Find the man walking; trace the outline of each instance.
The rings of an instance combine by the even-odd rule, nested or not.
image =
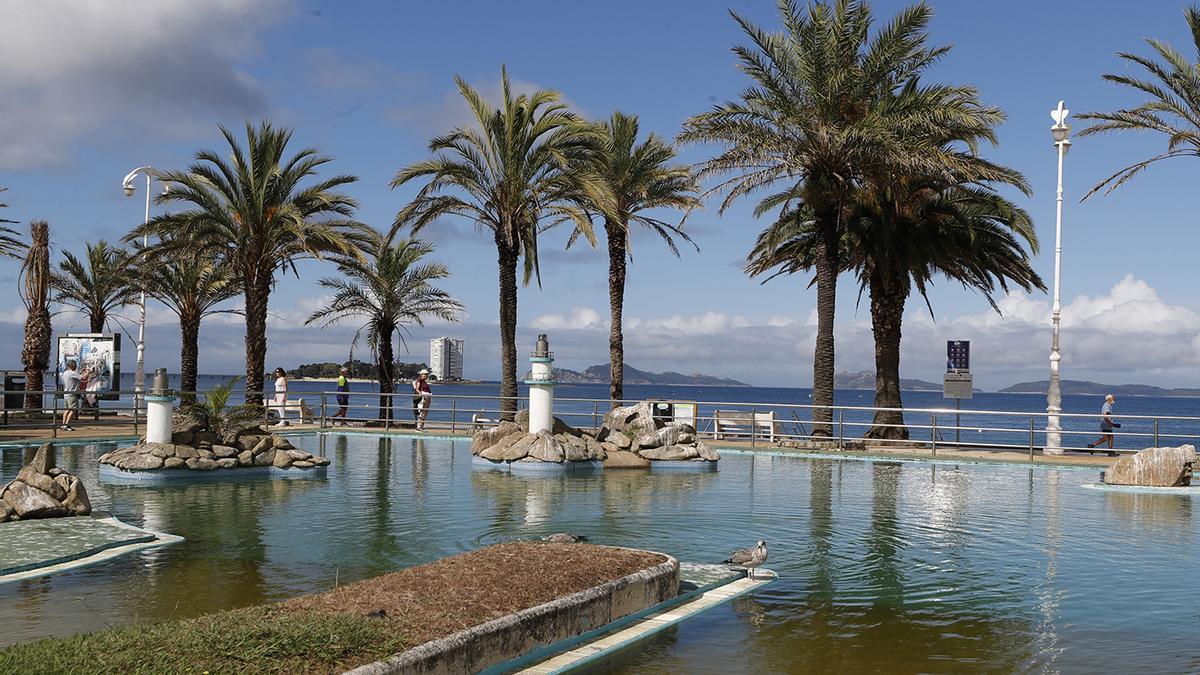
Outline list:
[[[338,411],[332,415],[331,418],[341,418],[340,423],[343,425],[347,424],[346,419],[349,402],[349,390],[348,375],[350,371],[347,367],[342,367],[339,372],[339,375],[336,381],[336,399],[338,407]],[[337,422],[332,423],[337,425]]]
[[[1101,410],[1100,430],[1102,435],[1097,441],[1088,444],[1088,448],[1094,448],[1106,444],[1109,451],[1109,456],[1118,456],[1117,452],[1113,451],[1114,443],[1113,428],[1120,428],[1121,425],[1113,420],[1112,415],[1113,406],[1115,402],[1115,397],[1111,394],[1107,394]]]
[[[78,415],[78,411],[81,401],[80,393],[81,383],[81,375],[76,369],[77,365],[75,360],[67,360],[66,369],[61,376],[62,387],[64,392],[65,407],[61,429],[65,431],[75,431],[70,424]]]

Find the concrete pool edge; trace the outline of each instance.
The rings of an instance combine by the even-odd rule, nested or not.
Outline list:
[[[117,542],[89,548],[72,555],[55,558],[33,566],[6,574],[0,575],[0,585],[73,570],[105,562],[133,552],[174,544],[184,541],[184,537],[148,530],[127,524],[108,514],[97,513],[90,516],[77,516],[76,518],[90,518],[118,528],[129,530],[144,536],[134,540]]]
[[[491,672],[495,667],[541,649],[606,626],[628,615],[644,612],[679,595],[679,561],[672,556],[655,552],[667,559],[663,562],[612,581],[492,620],[417,646],[394,656],[347,671],[347,675],[380,675],[411,672]],[[575,630],[579,624],[596,627]]]

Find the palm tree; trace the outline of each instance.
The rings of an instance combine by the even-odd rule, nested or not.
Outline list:
[[[26,379],[26,390],[31,393],[26,395],[24,403],[27,410],[42,411],[43,376],[49,365],[52,330],[49,306],[52,299],[49,242],[49,224],[43,220],[30,221],[30,242],[21,269],[20,295],[27,312],[24,330],[22,358]]]
[[[599,180],[606,198],[603,203],[584,202],[589,211],[602,214],[607,239],[609,263],[609,294],[611,318],[610,337],[610,397],[615,407],[623,400],[623,349],[622,314],[627,268],[627,259],[631,259],[630,242],[630,224],[636,224],[648,228],[661,237],[672,252],[678,257],[679,251],[673,237],[677,236],[696,247],[694,242],[678,227],[643,212],[655,209],[690,209],[700,205],[696,195],[699,189],[689,167],[670,164],[677,154],[672,147],[653,133],[638,143],[638,117],[615,112],[602,126],[604,134],[600,148],[592,157],[589,166]]]
[[[24,242],[20,238],[20,234],[12,228],[6,226],[18,222],[0,217],[0,256],[18,259],[23,259],[26,250]],[[4,203],[0,203],[0,208],[7,208],[8,204]],[[0,192],[5,192],[8,188],[0,188]]]
[[[215,306],[240,294],[240,276],[224,262],[190,254],[182,247],[169,245],[148,249],[139,262],[145,273],[146,293],[166,306],[179,317],[181,338],[180,388],[186,400],[195,401],[193,393],[197,391],[198,357],[198,337],[201,321],[205,316],[229,310],[218,310]]]
[[[342,276],[321,279],[320,285],[333,293],[333,299],[306,319],[306,324],[321,321],[325,327],[349,318],[364,320],[358,333],[366,332],[367,339],[377,360],[381,396],[379,419],[392,419],[392,394],[395,390],[393,339],[398,336],[403,345],[410,326],[420,326],[428,316],[451,321],[457,320],[464,306],[431,283],[449,276],[448,268],[443,264],[424,260],[435,250],[432,245],[416,239],[392,240],[377,234],[365,249],[365,261],[349,255],[336,260]]]
[[[58,272],[53,274],[51,282],[56,292],[58,301],[79,311],[88,317],[90,333],[100,333],[104,331],[109,317],[115,310],[136,301],[139,286],[135,280],[131,265],[132,259],[130,252],[101,240],[94,244],[86,244],[85,256],[81,259],[67,251],[63,252],[64,258],[60,263]]]
[[[538,233],[565,219],[571,219],[588,240],[595,242],[585,211],[574,202],[582,191],[603,202],[596,181],[577,169],[597,147],[599,132],[569,111],[557,92],[542,89],[530,95],[513,95],[506,69],[502,69],[502,100],[499,108],[494,108],[459,76],[454,80],[472,112],[476,126],[462,126],[431,140],[428,148],[435,156],[400,169],[391,183],[393,189],[417,180],[426,180],[414,199],[397,214],[391,234],[408,225],[414,234],[436,219],[449,215],[469,218],[481,230],[490,231],[496,245],[499,273],[499,311],[501,342],[501,416],[511,420],[517,407],[516,356],[517,296],[517,264],[523,261],[523,283],[535,278],[540,282],[537,241]]]
[[[778,2],[784,28],[779,34],[765,31],[736,14],[732,15],[753,45],[734,47],[741,68],[753,82],[739,97],[686,120],[679,138],[684,143],[714,143],[725,147],[719,155],[699,165],[701,177],[733,174],[711,190],[725,192],[721,212],[738,199],[764,188],[782,189],[786,197],[773,207],[804,205],[816,226],[816,249],[812,263],[817,289],[818,326],[814,353],[813,402],[814,436],[831,434],[834,377],[834,319],[840,244],[855,188],[866,173],[891,167],[941,169],[956,162],[938,146],[922,141],[924,129],[951,121],[940,116],[946,111],[928,106],[925,94],[947,88],[918,85],[919,75],[948,49],[928,46],[926,28],[933,12],[924,2],[910,6],[871,37],[871,7],[864,1],[813,2],[803,8],[787,0]]]
[[[1127,166],[1098,183],[1085,195],[1084,199],[1101,190],[1110,193],[1153,164],[1171,158],[1200,156],[1200,60],[1192,61],[1166,43],[1147,37],[1146,42],[1161,60],[1118,51],[1118,56],[1133,66],[1131,70],[1145,70],[1146,78],[1122,74],[1104,74],[1103,79],[1148,95],[1149,100],[1133,108],[1120,109],[1113,112],[1093,112],[1080,115],[1081,119],[1097,121],[1093,125],[1083,130],[1081,136],[1120,131],[1150,132],[1162,135],[1166,141],[1165,152]],[[1185,18],[1192,36],[1194,50],[1200,54],[1200,7],[1193,6],[1185,10]]]
[[[355,176],[337,175],[304,184],[333,159],[314,148],[306,148],[286,158],[285,154],[293,132],[264,121],[256,127],[247,122],[245,148],[228,128],[219,127],[232,155],[227,160],[215,151],[200,151],[186,171],[167,172],[162,178],[172,189],[157,198],[158,203],[188,203],[190,208],[157,216],[148,223],[133,230],[125,239],[130,242],[147,234],[170,239],[170,246],[228,265],[239,277],[245,312],[246,404],[261,404],[266,352],[266,321],[269,298],[278,271],[295,270],[295,260],[329,253],[350,254],[363,227],[351,218],[357,202],[337,189],[358,180]]]

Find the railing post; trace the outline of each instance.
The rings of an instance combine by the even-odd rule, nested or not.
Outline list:
[[[1155,416],[1154,425],[1154,447],[1159,447],[1159,418]]]
[[[756,407],[752,406],[752,413],[750,422],[751,440],[751,446],[756,447],[757,424]]]
[[[52,402],[52,413],[51,422],[52,438],[57,438],[58,424],[58,401],[57,392],[51,392]]]
[[[844,450],[844,410],[839,410],[838,437],[838,450]]]
[[[394,407],[395,403],[394,397],[388,393],[381,393],[381,395],[387,403],[383,408],[383,418],[385,430],[390,430],[390,420],[394,417],[395,413]]]
[[[452,397],[451,422],[451,434],[456,434],[456,419],[457,397]]]
[[[1034,453],[1035,437],[1035,422],[1033,417],[1031,416],[1029,420],[1029,459],[1032,461]]]
[[[321,409],[320,428],[326,428],[327,418],[327,393],[323,391],[321,393]]]
[[[937,413],[931,413],[931,447],[932,451],[931,454],[935,456],[937,447]]]
[[[598,401],[594,402],[593,415],[593,422],[592,427],[594,431],[599,431],[598,416]]]

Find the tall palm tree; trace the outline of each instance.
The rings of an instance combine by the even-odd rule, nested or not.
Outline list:
[[[391,183],[393,189],[421,179],[425,182],[413,200],[397,213],[391,234],[408,225],[415,234],[436,219],[449,215],[465,217],[492,234],[497,251],[501,348],[501,416],[510,420],[516,412],[518,394],[516,377],[517,265],[523,261],[523,283],[540,278],[537,242],[540,231],[569,218],[589,241],[595,242],[586,213],[574,201],[582,191],[603,202],[596,180],[576,169],[596,148],[600,133],[568,110],[557,92],[542,89],[530,95],[513,94],[506,68],[502,70],[502,101],[495,109],[460,77],[455,78],[458,89],[472,111],[474,125],[464,125],[431,140],[428,148],[435,156],[400,169]]]
[[[0,217],[0,256],[8,257],[18,259],[23,259],[26,249],[24,242],[20,239],[20,234],[14,229],[7,227],[7,225],[17,224],[17,222],[6,218]],[[0,203],[0,208],[7,208],[8,204],[4,203]],[[0,188],[0,192],[5,192],[8,188]]]
[[[415,239],[392,240],[377,234],[365,249],[364,260],[351,256],[343,256],[336,261],[342,276],[322,278],[320,285],[334,294],[332,300],[309,317],[305,323],[323,322],[323,327],[351,318],[365,321],[359,329],[360,334],[364,331],[377,361],[380,390],[380,419],[392,419],[392,398],[395,388],[393,340],[398,337],[403,345],[410,326],[421,326],[428,317],[457,321],[464,306],[432,283],[449,276],[448,268],[443,264],[424,260],[435,250],[431,244]]]
[[[907,8],[871,36],[872,13],[869,3],[850,0],[805,4],[780,0],[779,5],[784,31],[776,33],[759,28],[737,14],[732,15],[753,45],[733,48],[741,68],[753,81],[739,98],[687,119],[679,138],[684,143],[709,143],[725,146],[719,155],[699,165],[701,176],[728,176],[712,190],[725,192],[721,212],[738,199],[764,188],[782,189],[787,198],[773,206],[804,204],[816,223],[817,249],[812,265],[817,289],[818,326],[814,354],[813,398],[813,435],[831,434],[835,355],[833,331],[841,239],[855,188],[865,174],[885,167],[939,169],[956,161],[938,146],[922,142],[920,131],[946,122],[945,111],[926,105],[927,85],[917,85],[920,74],[948,49],[928,46],[926,29],[933,11],[923,2]],[[911,94],[898,100],[897,92]]]
[[[101,240],[94,244],[86,243],[85,256],[81,259],[67,251],[63,252],[64,259],[60,262],[59,271],[53,274],[51,281],[57,294],[58,301],[83,313],[88,318],[90,333],[104,332],[109,316],[116,310],[136,301],[139,287],[132,270],[132,258],[129,252]]]
[[[653,209],[688,209],[698,206],[698,186],[688,166],[671,164],[677,154],[671,146],[652,133],[639,142],[639,124],[636,116],[615,112],[602,126],[603,136],[601,144],[588,166],[600,181],[605,199],[603,203],[585,202],[588,209],[602,215],[607,242],[609,263],[610,337],[610,398],[615,406],[623,400],[623,348],[622,313],[628,260],[630,256],[630,225],[642,225],[659,235],[674,254],[679,257],[675,236],[697,246],[680,227],[646,214]]]
[[[363,227],[351,218],[357,202],[337,189],[358,180],[355,176],[337,175],[317,180],[314,176],[333,159],[310,147],[286,157],[292,131],[263,121],[256,127],[247,122],[245,148],[228,128],[219,127],[231,153],[228,160],[215,151],[201,150],[186,171],[167,172],[162,178],[172,189],[157,198],[158,203],[188,203],[188,209],[165,213],[134,229],[125,239],[130,242],[147,234],[170,239],[169,246],[214,259],[231,267],[238,276],[244,299],[246,330],[245,342],[247,405],[260,405],[263,390],[266,348],[266,319],[270,294],[278,271],[295,270],[295,260],[327,254],[350,254]]]
[[[1093,125],[1083,130],[1081,136],[1120,131],[1149,132],[1161,135],[1166,141],[1166,151],[1147,159],[1126,166],[1097,184],[1085,195],[1084,199],[1103,189],[1107,195],[1153,164],[1163,160],[1179,157],[1200,157],[1200,59],[1193,61],[1161,40],[1147,38],[1146,42],[1161,60],[1119,51],[1119,57],[1130,64],[1130,70],[1144,70],[1144,77],[1122,74],[1104,74],[1103,79],[1148,95],[1147,101],[1135,107],[1108,112],[1093,112],[1080,115],[1081,119],[1097,121]],[[1193,6],[1185,9],[1185,18],[1192,36],[1194,53],[1200,54],[1200,7]]]
[[[43,377],[49,366],[52,329],[49,308],[52,297],[48,223],[43,220],[30,221],[30,243],[21,267],[19,291],[27,312],[22,353],[22,361],[25,371],[27,391],[37,393],[27,393],[24,403],[27,410],[42,410]]]
[[[181,336],[180,388],[182,392],[196,392],[198,369],[198,335],[202,319],[206,316],[227,310],[218,310],[217,305],[241,294],[240,277],[226,262],[189,254],[184,248],[169,245],[147,249],[139,261],[144,273],[147,295],[162,303],[179,317]],[[186,400],[194,400],[194,395],[184,394]]]

